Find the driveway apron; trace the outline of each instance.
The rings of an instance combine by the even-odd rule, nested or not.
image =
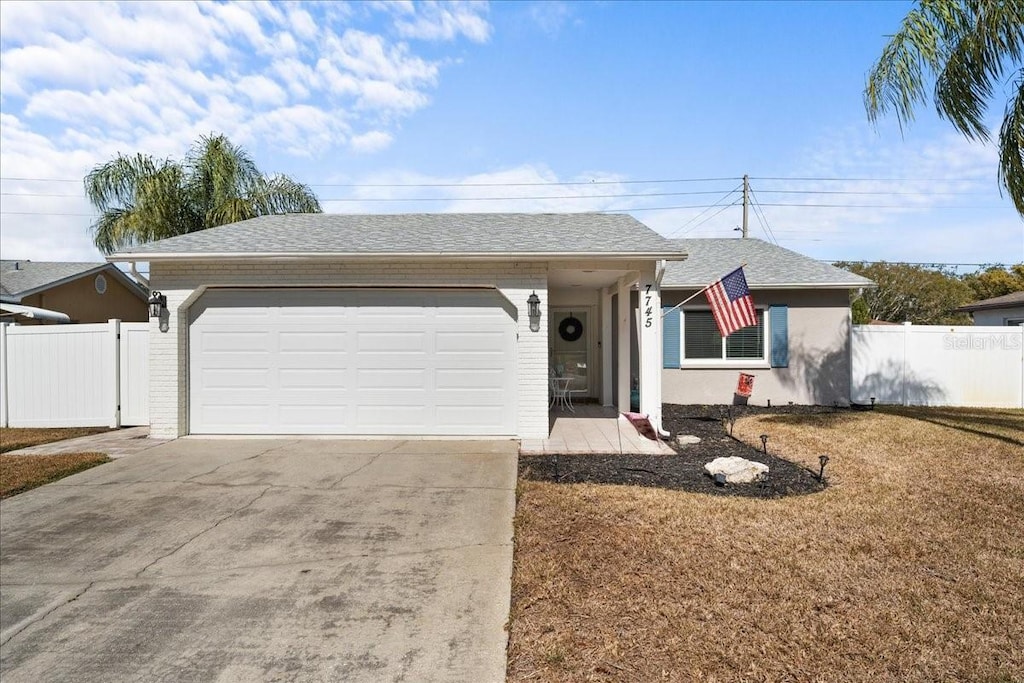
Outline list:
[[[194,680],[201,681],[311,680],[378,681],[504,681],[517,445],[510,441],[364,441],[321,439],[185,439],[167,443],[0,502],[0,677],[6,683],[25,681]]]

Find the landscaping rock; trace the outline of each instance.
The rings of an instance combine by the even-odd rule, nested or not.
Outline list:
[[[677,434],[676,439],[677,444],[682,445],[693,445],[701,443],[701,438],[694,435],[682,434]]]
[[[727,483],[734,484],[752,483],[762,480],[768,476],[769,466],[736,456],[730,457],[719,457],[704,465],[705,471],[714,478],[716,474],[723,474]]]

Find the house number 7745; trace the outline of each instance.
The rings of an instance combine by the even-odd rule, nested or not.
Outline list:
[[[644,303],[644,328],[651,328],[653,325],[653,311],[651,304],[652,297],[650,293],[652,286],[650,283],[645,286]]]

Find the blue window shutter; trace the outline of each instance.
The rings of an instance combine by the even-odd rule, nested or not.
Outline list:
[[[680,319],[680,311],[678,308],[668,311],[669,307],[663,307],[663,311],[667,312],[663,318],[663,368],[680,368],[680,334],[681,330]]]
[[[769,308],[771,339],[771,367],[788,367],[789,362],[788,341],[788,305],[774,305]]]

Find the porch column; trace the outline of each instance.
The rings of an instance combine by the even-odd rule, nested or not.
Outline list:
[[[613,348],[612,329],[613,315],[612,304],[613,288],[609,286],[601,289],[600,295],[601,299],[601,359],[602,379],[601,404],[605,406],[613,406],[613,379],[612,375],[613,359]]]
[[[631,287],[634,280],[628,276],[619,279],[617,286],[618,301],[617,312],[617,356],[618,360],[617,395],[616,406],[620,412],[628,412],[630,408],[630,399],[631,383],[630,373],[631,357],[631,320],[632,310],[630,298]]]
[[[656,431],[661,429],[662,405],[661,401],[662,353],[661,333],[662,329],[660,285],[656,277],[656,262],[641,272],[639,282],[639,348],[640,412],[647,414]]]

